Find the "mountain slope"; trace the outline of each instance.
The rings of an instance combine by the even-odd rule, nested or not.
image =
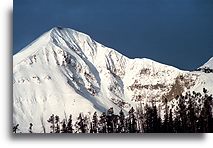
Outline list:
[[[201,71],[207,73],[213,73],[213,57],[211,58],[203,65],[196,70]]]
[[[204,65],[199,68],[202,68],[206,67],[212,69],[213,69],[213,57],[209,59]]]
[[[113,106],[116,113],[122,108],[127,112],[131,106],[136,106],[139,102],[146,103],[155,100],[160,104],[163,98],[172,98],[179,94],[189,90],[201,90],[202,87],[207,86],[208,89],[212,90],[212,74],[206,74],[202,72],[193,72],[183,71],[173,67],[159,63],[149,59],[130,59],[124,56],[112,49],[98,43],[92,39],[87,35],[68,28],[62,28],[56,27],[47,32],[40,37],[13,57],[13,124],[19,123],[22,131],[27,132],[28,126],[31,121],[34,125],[35,132],[43,132],[42,125],[47,129],[49,125],[47,120],[51,114],[56,114],[65,119],[69,114],[73,115],[74,120],[80,112],[91,114],[95,111],[102,112]]]

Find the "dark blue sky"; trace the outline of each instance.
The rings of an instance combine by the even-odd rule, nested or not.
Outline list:
[[[213,56],[213,0],[14,0],[14,8],[13,12],[14,16],[13,52],[16,53],[43,33],[56,26],[68,27],[85,33],[89,35],[97,41],[109,47],[111,47],[117,50],[121,53],[131,58],[140,57],[145,57],[167,64],[175,66],[181,69],[191,70],[197,68],[211,57]]]

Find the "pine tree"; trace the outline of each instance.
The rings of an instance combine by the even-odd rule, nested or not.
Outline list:
[[[153,118],[152,120],[153,124],[152,122],[153,126],[153,131],[151,132],[159,133],[161,128],[161,120],[159,116],[158,118],[158,113],[156,105],[154,105],[152,110],[152,114]]]
[[[50,133],[55,133],[55,115],[53,113],[47,121],[48,122],[51,124],[50,127],[51,131],[50,129]]]
[[[203,107],[201,111],[201,113],[199,119],[199,132],[207,133],[209,132],[213,132],[212,125],[213,127],[212,117],[213,119],[212,114],[212,97],[207,95],[206,93],[204,99],[205,99]]]
[[[144,124],[145,124],[144,128],[144,132],[151,133],[155,133],[153,132],[157,133],[160,132],[161,126],[160,128],[161,124],[161,120],[159,120],[157,108],[155,104],[152,104],[152,106],[148,106],[147,103],[145,107],[145,112],[144,116],[145,120]]]
[[[114,113],[113,120],[113,133],[118,133],[119,131],[119,116],[115,114]]]
[[[85,114],[84,118],[83,122],[84,120],[84,125],[85,133],[87,133],[91,130],[89,130],[90,121],[88,116],[86,115]]]
[[[181,127],[179,115],[176,115],[175,119],[174,120],[174,132],[176,133],[180,133],[181,129]]]
[[[146,104],[145,109],[145,125],[144,132],[149,133],[151,133],[153,129],[152,122],[152,110],[150,106],[147,105],[149,104]]]
[[[169,131],[169,123],[168,119],[169,121],[168,108],[168,101],[166,97],[165,100],[165,112],[163,124],[163,130],[162,128],[163,132],[168,133]]]
[[[107,119],[106,117],[107,121],[107,132],[109,133],[113,133],[114,131],[114,121],[113,123],[114,117],[114,113],[113,108],[110,108],[107,112]]]
[[[105,112],[104,111],[100,117],[100,119],[99,123],[100,127],[99,132],[102,133],[106,133],[107,131],[107,121]]]
[[[196,119],[197,121],[195,110],[195,101],[190,94],[186,94],[190,97],[187,98],[189,99],[188,104],[188,110],[187,108],[188,112],[187,115],[188,119],[188,123],[187,123],[189,130],[188,128],[188,132],[193,133],[197,132],[196,131]]]
[[[175,114],[174,123],[174,131],[175,133],[179,133],[181,130],[181,124],[180,115],[180,111],[179,102],[177,107],[176,105],[176,107],[174,113]],[[177,95],[175,99],[179,101],[179,95]]]
[[[118,132],[120,133],[124,133],[125,131],[125,116],[123,110],[122,112],[122,108],[119,113],[119,123]]]
[[[73,133],[73,129],[72,120],[72,115],[70,114],[68,121],[67,126],[65,130],[67,133]],[[65,126],[66,125],[62,126],[65,127]]]
[[[93,115],[91,129],[91,133],[97,133],[98,131],[98,118],[97,113],[96,111]]]
[[[181,95],[179,98],[179,105],[178,103],[179,107],[179,113],[180,117],[179,115],[180,119],[180,131],[181,133],[186,132],[187,132],[187,118],[186,109],[187,111],[185,103],[186,98],[185,97]]]
[[[60,133],[60,129],[59,122],[60,118],[59,120],[59,116],[56,115],[55,118],[55,125],[56,125],[55,129],[55,133]]]
[[[62,124],[61,133],[67,133],[67,127],[65,119],[62,121]]]
[[[137,123],[136,118],[134,112],[135,114],[135,111],[133,107],[129,110],[128,126],[128,132],[131,133],[136,133],[137,131]]]
[[[203,88],[203,93],[206,94],[208,93],[206,92],[208,92],[206,88]]]
[[[212,95],[208,97],[209,105],[209,110],[208,114],[209,113],[208,118],[209,122],[208,120],[209,124],[208,131],[209,133],[213,133],[213,99]]]
[[[30,122],[29,133],[32,133],[32,128],[33,124],[31,123]]]
[[[136,115],[138,127],[138,132],[144,133],[145,128],[144,124],[145,125],[144,111],[143,110],[142,104],[141,101],[136,109]]]
[[[77,132],[80,133],[86,133],[86,126],[87,126],[85,122],[85,118],[84,120],[82,113],[80,113],[78,119],[77,117],[77,121],[75,125],[76,125]]]

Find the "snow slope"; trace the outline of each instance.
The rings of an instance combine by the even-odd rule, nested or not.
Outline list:
[[[213,57],[211,57],[205,64],[200,67],[201,68],[208,68],[213,69]]]
[[[131,106],[136,106],[139,102],[148,103],[154,100],[160,103],[164,97],[171,98],[178,94],[191,90],[201,90],[204,86],[213,93],[212,89],[213,75],[200,72],[193,72],[183,71],[171,66],[165,65],[146,58],[138,59],[130,59],[124,56],[113,49],[107,47],[95,41],[85,34],[68,28],[63,28],[55,27],[41,36],[35,41],[13,56],[13,124],[20,124],[20,128],[23,132],[27,132],[29,123],[33,123],[35,132],[43,132],[43,125],[48,133],[49,125],[47,121],[51,114],[56,114],[65,119],[69,114],[73,115],[74,120],[80,112],[87,114],[92,114],[96,111],[100,113],[112,107],[117,112],[122,108],[127,112]]]

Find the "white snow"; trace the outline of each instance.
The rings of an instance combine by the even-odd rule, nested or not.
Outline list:
[[[163,95],[167,94],[171,89],[177,77],[181,75],[188,77],[196,82],[194,86],[189,90],[200,90],[204,86],[212,92],[212,86],[213,80],[212,74],[204,74],[201,72],[190,72],[180,70],[171,66],[165,65],[146,58],[138,59],[130,59],[124,56],[113,49],[104,46],[92,39],[87,35],[68,28],[61,28],[55,27],[44,34],[28,46],[13,56],[13,124],[20,124],[20,128],[23,132],[27,132],[30,123],[33,123],[35,132],[43,132],[42,125],[43,123],[48,133],[49,125],[47,121],[51,114],[59,115],[61,118],[65,118],[72,114],[74,119],[82,112],[85,114],[92,114],[96,111],[99,113],[105,111],[112,106],[117,113],[120,109],[123,102],[123,111],[128,111],[131,106],[135,106],[141,101],[145,103],[155,99],[160,101]]]
[[[213,69],[213,57],[211,57],[205,64],[200,67],[201,68],[208,68]]]

